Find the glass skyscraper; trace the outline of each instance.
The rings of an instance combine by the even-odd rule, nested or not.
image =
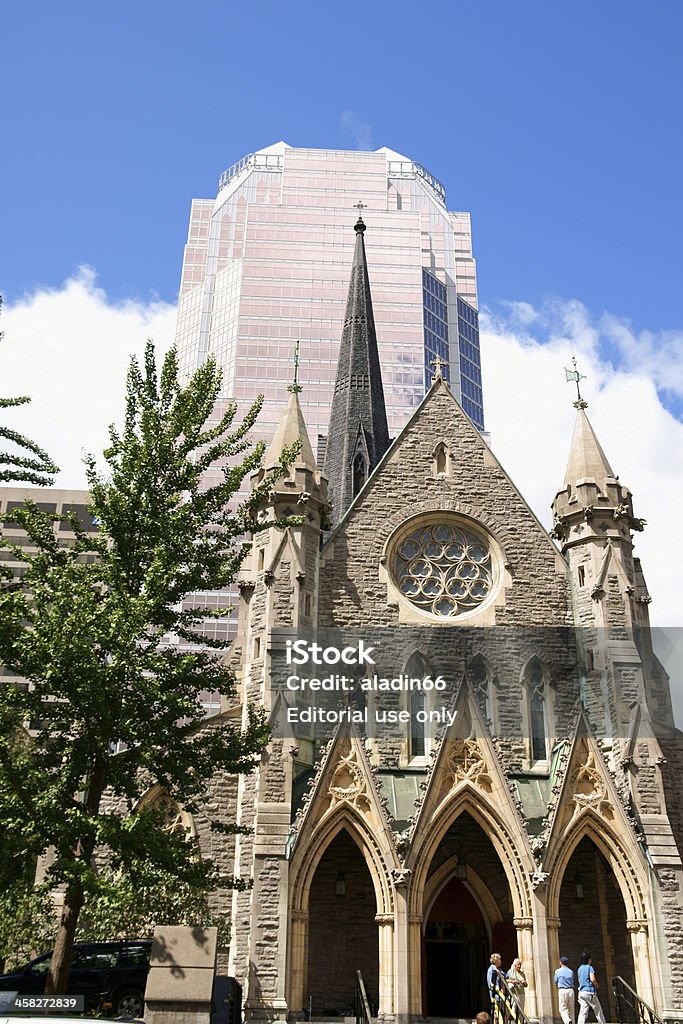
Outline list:
[[[446,363],[450,386],[477,427],[484,429],[478,335],[476,278],[469,213],[448,211],[443,185],[421,165],[385,147],[374,152],[296,149],[282,142],[243,158],[221,176],[216,199],[194,199],[183,265],[176,338],[182,369],[190,374],[211,352],[224,370],[224,398],[237,400],[242,410],[260,391],[267,399],[257,427],[263,438],[271,437],[287,398],[286,385],[292,378],[294,345],[300,339],[301,402],[311,438],[326,435],[354,243],[353,226],[360,202],[367,229],[366,246],[390,433],[395,436],[421,399],[432,375],[431,360],[438,354]]]
[[[281,142],[243,158],[221,175],[216,199],[193,199],[182,271],[176,338],[181,371],[189,375],[212,353],[223,370],[223,399],[236,400],[241,414],[260,392],[266,399],[255,432],[266,441],[272,437],[288,398],[287,387],[293,377],[295,344],[300,341],[299,381],[303,386],[300,402],[312,443],[327,433],[355,241],[354,223],[362,211],[368,266],[390,437],[397,434],[421,400],[431,380],[435,356],[445,361],[444,376],[477,428],[484,429],[478,335],[476,269],[472,253],[470,213],[448,211],[443,185],[421,165],[385,147],[374,152],[298,149]],[[234,602],[226,593],[196,594],[192,604],[219,608]],[[204,631],[219,638],[226,636],[227,620],[206,619]]]

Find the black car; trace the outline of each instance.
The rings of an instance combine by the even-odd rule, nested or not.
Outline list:
[[[152,942],[148,940],[120,940],[122,941],[79,943],[74,945],[74,953],[69,975],[67,995],[84,995],[85,1011],[99,1011],[116,1016],[141,1017],[144,1009],[144,999]],[[42,955],[14,973],[0,976],[0,991],[15,990],[21,995],[43,994],[46,976],[49,969],[52,952]]]

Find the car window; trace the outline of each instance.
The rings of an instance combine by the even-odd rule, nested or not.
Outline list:
[[[52,953],[49,953],[40,958],[37,959],[28,965],[28,971],[32,974],[46,974],[50,967]]]
[[[116,948],[104,949],[96,949],[90,948],[76,953],[71,965],[72,969],[89,971],[104,970],[108,969],[116,964],[118,952]]]
[[[119,966],[137,966],[146,967],[149,963],[151,951],[151,944],[127,944],[122,947],[119,960]]]

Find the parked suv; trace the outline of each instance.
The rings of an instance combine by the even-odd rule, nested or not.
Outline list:
[[[141,1017],[144,1009],[144,995],[149,967],[152,940],[123,940],[110,942],[75,943],[67,990],[68,995],[85,995],[85,1011],[101,1011],[115,1016]],[[0,991],[15,990],[21,995],[43,994],[46,976],[50,966],[52,951],[42,955],[14,973],[0,976]]]

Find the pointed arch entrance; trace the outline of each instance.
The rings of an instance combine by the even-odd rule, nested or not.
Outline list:
[[[627,912],[618,882],[608,861],[589,836],[584,836],[576,846],[565,867],[559,894],[559,913],[560,923],[559,940],[561,954],[569,957],[571,966],[575,969],[583,952],[591,954],[600,982],[600,996],[607,1019],[616,1020],[610,981],[619,974],[634,988],[638,985],[635,974],[631,939],[627,923]]]
[[[377,1011],[379,996],[379,940],[375,886],[363,854],[348,831],[343,827],[329,844],[317,865],[310,889],[308,919],[307,1006],[309,999],[314,1015],[349,1015],[353,1013],[356,971],[361,971],[373,1012]]]
[[[507,877],[497,852],[481,825],[465,810],[457,818],[443,837],[433,856],[427,876],[424,893],[422,949],[422,1012],[429,1017],[470,1018],[488,1005],[485,977],[491,951],[500,952],[506,967],[518,953],[513,902]]]

